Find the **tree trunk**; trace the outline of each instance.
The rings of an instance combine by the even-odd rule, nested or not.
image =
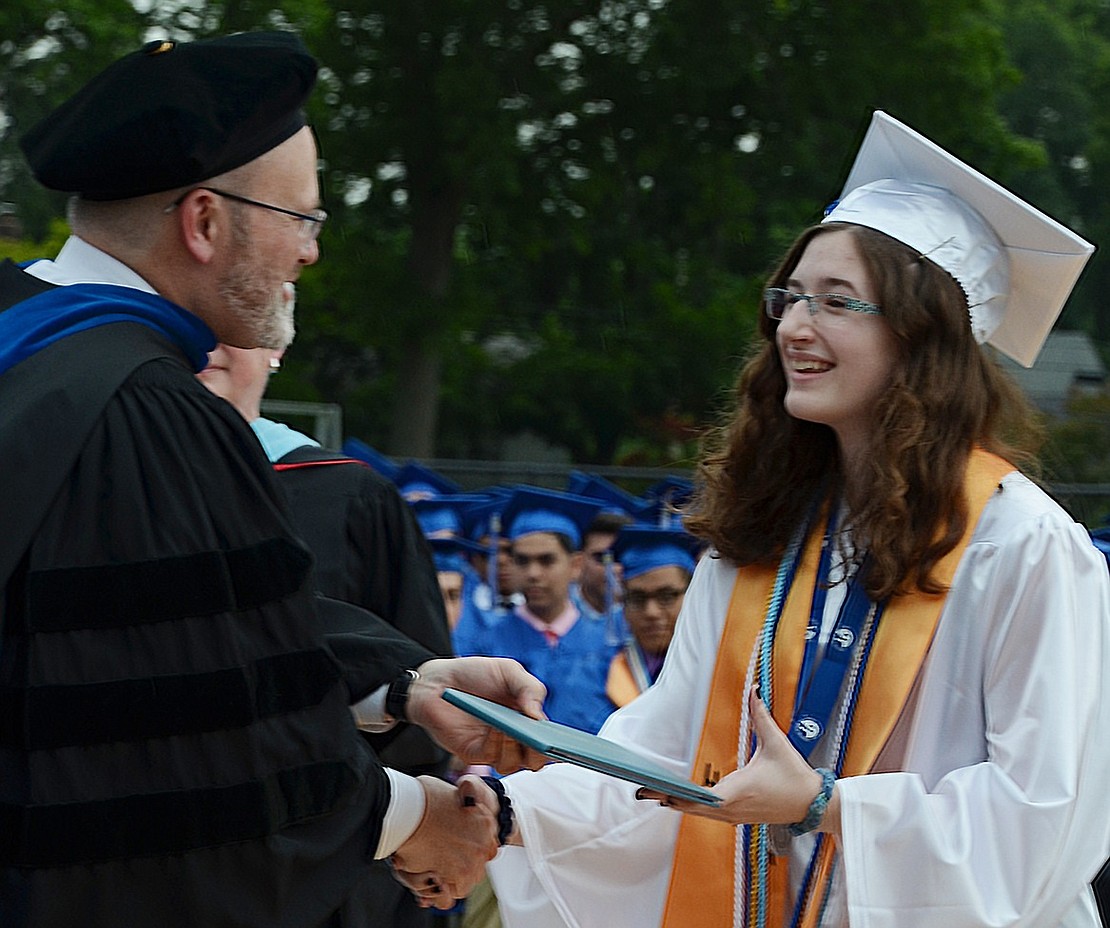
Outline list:
[[[397,390],[394,400],[392,425],[389,446],[391,455],[398,458],[429,458],[435,456],[435,440],[438,414],[442,360],[441,352],[425,342],[409,342],[397,372]]]
[[[408,265],[421,304],[415,314],[397,371],[397,390],[394,401],[389,451],[395,457],[434,457],[442,370],[441,332],[451,309],[447,300],[453,268],[453,248],[463,200],[462,184],[443,179],[440,166],[434,158],[431,165],[418,161],[409,167],[410,188],[413,207],[412,236]]]

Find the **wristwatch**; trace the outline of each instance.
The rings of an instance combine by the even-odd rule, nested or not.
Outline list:
[[[411,685],[420,675],[416,669],[406,669],[390,683],[386,693],[385,704],[385,711],[393,720],[404,722],[408,721],[406,706]]]

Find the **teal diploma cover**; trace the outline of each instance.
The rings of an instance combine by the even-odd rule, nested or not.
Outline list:
[[[547,720],[532,719],[509,707],[469,694],[449,688],[442,694],[444,699],[533,749],[553,759],[567,762],[645,786],[667,795],[711,805],[719,804],[721,798],[711,791],[669,771],[634,751],[601,737]]]

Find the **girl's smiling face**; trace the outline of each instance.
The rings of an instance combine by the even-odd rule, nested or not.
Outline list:
[[[778,325],[775,338],[787,382],[785,409],[796,418],[828,425],[836,433],[843,456],[850,461],[866,446],[874,420],[874,408],[890,382],[898,354],[895,336],[883,316],[849,311],[833,316],[820,309],[811,315],[811,304],[803,300],[789,306]],[[809,243],[785,285],[791,291],[808,294],[839,294],[872,303],[879,302],[852,231],[844,229],[816,235]]]

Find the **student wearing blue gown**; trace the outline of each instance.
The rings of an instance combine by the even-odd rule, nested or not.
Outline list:
[[[625,588],[624,616],[629,630],[628,639],[610,665],[606,690],[616,708],[628,704],[654,683],[661,671],[701,546],[699,540],[683,530],[634,524],[622,528],[613,544],[612,555],[622,568]]]
[[[592,519],[583,535],[582,550],[582,566],[578,581],[572,585],[571,594],[576,606],[588,620],[604,624],[610,643],[619,645],[629,637],[623,616],[622,599],[623,592],[621,568],[610,550],[621,529],[633,522],[632,515],[606,507]]]
[[[545,711],[550,719],[594,734],[614,708],[605,693],[608,666],[618,647],[608,640],[605,623],[584,619],[569,592],[581,569],[581,539],[586,528],[603,505],[595,500],[533,488],[516,489],[506,504],[502,516],[525,601],[500,622],[479,632],[472,641],[473,654],[513,656],[548,687]]]
[[[468,551],[467,559],[475,573],[476,581],[466,592],[460,619],[453,632],[456,653],[460,655],[476,654],[489,630],[525,601],[516,588],[515,572],[512,564],[510,541],[502,534],[502,514],[512,492],[509,488],[494,486],[478,493],[485,498],[462,511],[463,535],[473,546]]]
[[[473,611],[474,590],[482,581],[468,559],[469,555],[482,550],[481,546],[463,536],[463,514],[468,508],[485,502],[485,497],[474,494],[452,494],[416,499],[409,504],[432,549],[439,586],[455,653],[464,653],[455,638],[462,617]]]

